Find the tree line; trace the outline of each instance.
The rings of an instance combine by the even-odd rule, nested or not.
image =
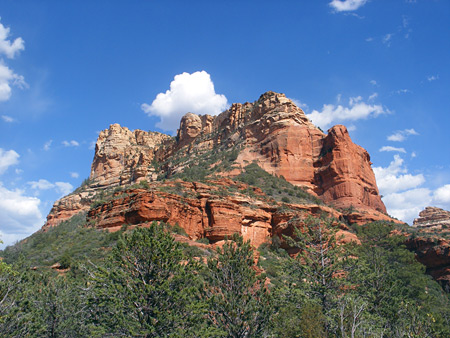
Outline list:
[[[297,227],[292,237],[282,239],[297,254],[290,256],[276,243],[260,248],[260,262],[266,261],[265,272],[255,265],[255,253],[249,242],[236,235],[207,257],[193,255],[174,239],[163,223],[124,232],[104,260],[80,264],[61,274],[30,269],[24,259],[18,259],[12,266],[0,261],[0,336],[5,337],[292,337],[318,338],[323,337],[450,337],[450,303],[448,295],[424,273],[424,268],[402,244],[402,237],[392,234],[393,226],[385,223],[372,223],[358,228],[359,244],[337,245],[336,230],[328,219],[309,218],[303,227]]]

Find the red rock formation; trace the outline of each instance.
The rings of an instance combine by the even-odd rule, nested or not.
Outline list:
[[[381,200],[376,183],[376,179],[371,167],[370,157],[367,151],[352,142],[346,128],[340,124],[330,129],[324,140],[321,153],[322,157],[316,163],[317,170],[316,173],[316,192],[327,202],[331,202],[339,207],[344,207],[353,206],[357,208],[372,209],[382,212],[386,212],[385,206]]]
[[[421,263],[425,265],[428,273],[446,289],[450,292],[450,241],[442,239],[434,238],[417,237],[415,238],[409,238],[405,243],[408,248],[416,253],[416,259]]]
[[[195,159],[210,150],[219,153],[231,149],[239,150],[234,171],[223,175],[237,174],[247,164],[256,161],[261,168],[275,175],[282,176],[293,184],[305,187],[326,202],[339,207],[355,207],[360,213],[352,213],[347,220],[361,224],[368,221],[390,218],[381,214],[385,209],[378,192],[368,153],[352,142],[345,127],[337,126],[330,129],[327,136],[309,121],[304,112],[282,94],[267,91],[255,103],[233,104],[228,110],[217,116],[187,114],[182,118],[176,139],[163,134],[138,130],[133,132],[116,124],[101,132],[97,141],[89,185],[82,189],[83,198],[80,194],[70,195],[56,202],[44,227],[52,226],[83,210],[87,210],[94,197],[103,191],[118,186],[124,186],[144,180],[155,183],[158,175],[169,176],[174,173],[182,171],[188,160],[195,165]],[[214,228],[210,232],[211,238],[218,238],[231,229],[247,229],[249,238],[260,236],[253,233],[254,229],[265,227],[266,218],[253,217],[247,212],[252,227],[244,228],[238,222],[243,219],[227,201],[218,199],[200,207],[214,216],[203,214],[201,218],[210,217]],[[160,208],[183,213],[179,206],[163,206],[165,199],[145,203]],[[196,228],[190,223],[199,221],[186,220],[186,228]]]
[[[419,218],[416,218],[413,223],[413,226],[418,227],[435,227],[440,228],[445,227],[450,228],[450,212],[436,207],[427,207],[419,213]]]
[[[264,195],[255,199],[244,195],[238,192],[231,193],[225,196],[220,193],[222,187],[235,187],[234,191],[249,187],[242,184],[225,179],[208,184],[177,181],[151,186],[150,190],[144,189],[131,189],[114,193],[110,200],[90,210],[87,217],[97,226],[113,231],[119,230],[123,225],[135,225],[153,221],[163,221],[173,225],[178,224],[184,229],[189,237],[194,240],[200,238],[206,237],[213,243],[221,241],[235,233],[241,234],[245,240],[249,240],[256,247],[265,242],[275,235],[279,236],[291,234],[295,222],[289,222],[293,218],[300,220],[310,216],[317,216],[326,214],[337,219],[343,219],[343,215],[334,209],[323,205],[309,204],[302,205],[290,204],[287,210],[280,208],[281,204],[274,202],[269,203],[263,200]],[[167,191],[178,191],[176,193]]]

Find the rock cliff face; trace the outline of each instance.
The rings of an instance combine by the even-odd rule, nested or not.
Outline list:
[[[427,267],[427,272],[443,286],[450,293],[450,212],[436,207],[427,207],[419,213],[419,217],[414,220],[415,234],[406,241],[406,246],[411,250],[415,252],[417,260]]]
[[[310,203],[306,204],[289,204],[289,206],[270,200],[259,188],[252,188],[245,184],[228,179],[222,179],[206,183],[186,182],[179,180],[151,184],[145,189],[136,188],[115,192],[108,201],[90,209],[87,218],[99,227],[112,231],[118,230],[125,224],[131,226],[154,221],[163,221],[172,225],[179,224],[191,239],[208,238],[211,243],[216,243],[236,233],[240,234],[256,246],[268,241],[273,236],[281,236],[292,233],[293,219],[300,224],[308,216],[318,216],[325,214],[336,219],[336,225],[342,226],[341,233],[349,239],[352,235],[346,229],[345,224],[338,221],[344,219],[343,214],[330,207]],[[248,195],[248,190],[252,189],[253,198]]]
[[[444,239],[425,237],[417,237],[415,238],[411,238],[406,241],[407,248],[415,252],[418,261],[426,266],[426,272],[432,276],[437,281],[450,293],[450,241]]]
[[[345,126],[334,126],[326,135],[309,121],[302,110],[282,94],[269,92],[264,94],[255,103],[233,104],[230,109],[217,116],[200,116],[189,113],[182,118],[176,141],[163,134],[137,130],[133,132],[116,124],[101,133],[98,140],[90,177],[95,186],[105,186],[129,184],[144,178],[151,181],[155,180],[155,170],[152,165],[152,161],[166,161],[175,153],[182,153],[189,156],[224,146],[228,148],[239,145],[240,151],[236,162],[243,166],[254,161],[267,172],[284,177],[288,181],[296,185],[306,186],[326,202],[332,202],[337,206],[347,207],[351,206],[377,210],[382,212],[386,211],[379,195],[371,165],[369,153],[352,142]],[[184,163],[170,164],[164,169],[171,173],[178,172]]]
[[[235,152],[231,169],[215,173],[220,176],[232,177],[240,173],[246,165],[255,162],[264,170],[276,176],[282,176],[290,183],[302,187],[322,200],[337,207],[357,209],[340,216],[349,221],[359,223],[380,219],[392,220],[383,214],[386,210],[378,191],[368,152],[354,144],[344,126],[336,126],[330,129],[326,135],[309,121],[304,112],[282,94],[267,92],[253,103],[234,104],[226,111],[217,116],[187,114],[182,118],[176,138],[159,133],[139,130],[131,131],[116,124],[101,132],[98,138],[88,184],[72,194],[56,202],[44,227],[54,226],[82,210],[89,210],[92,202],[98,200],[103,191],[130,185],[144,180],[153,184],[164,186],[158,178],[170,178],[188,168],[199,166],[199,160],[206,154],[229,154]],[[169,200],[161,193],[153,194],[139,194],[139,200],[133,200],[129,209],[137,214],[167,213],[162,219],[179,223],[193,238],[204,232],[205,224],[214,229],[208,236],[212,238],[220,238],[232,228],[242,233],[251,233],[258,228],[255,238],[261,238],[260,233],[269,233],[267,224],[273,225],[270,217],[263,213],[253,219],[249,209],[230,207],[228,200],[187,200],[183,202],[186,210],[173,199]],[[132,216],[118,212],[128,202],[124,200],[103,215],[98,217],[99,226],[108,223],[112,228]],[[117,222],[112,221],[118,215]]]
[[[167,135],[155,132],[147,132],[140,130],[131,131],[127,128],[121,126],[117,124],[112,124],[109,129],[100,132],[96,145],[94,158],[91,169],[90,179],[92,187],[108,187],[129,184],[148,177],[152,180],[155,171],[151,164],[155,157],[155,153],[159,145],[170,142],[172,138]]]

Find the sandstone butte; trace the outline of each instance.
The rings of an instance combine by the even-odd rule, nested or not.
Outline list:
[[[303,219],[308,215],[328,214],[343,222],[360,224],[377,220],[396,221],[388,216],[377,187],[368,152],[361,147],[353,143],[346,128],[341,125],[333,126],[326,134],[310,122],[302,110],[282,94],[267,92],[253,103],[234,104],[226,111],[216,116],[187,113],[181,120],[176,138],[156,132],[132,131],[115,123],[100,133],[96,144],[94,157],[88,182],[71,194],[55,202],[43,230],[56,225],[82,211],[86,211],[88,220],[97,226],[113,231],[119,229],[123,224],[135,225],[154,220],[177,224],[183,228],[191,239],[208,238],[213,244],[238,231],[256,247],[273,236],[291,232],[294,219]],[[243,171],[245,166],[254,162],[270,174],[283,177],[295,186],[299,186],[325,203],[290,203],[287,211],[280,211],[283,204],[270,199],[261,191],[229,179]],[[157,179],[163,176],[168,178],[198,164],[197,160],[206,154],[217,153],[230,154],[233,150],[236,154],[231,169],[216,174],[221,178],[200,183]],[[133,188],[133,184],[145,180],[149,185],[147,189]],[[342,224],[342,232],[348,240],[354,237]],[[253,196],[239,192],[253,189]],[[100,203],[106,191],[109,198]]]
[[[407,248],[415,252],[417,260],[426,266],[428,273],[444,287],[448,292],[450,289],[450,212],[436,207],[427,207],[420,212],[418,218],[414,220],[413,225],[416,231],[414,235],[407,239],[406,244]]]

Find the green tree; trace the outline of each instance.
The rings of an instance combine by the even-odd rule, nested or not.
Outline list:
[[[264,279],[258,279],[255,272],[253,251],[249,242],[244,242],[242,237],[234,235],[231,240],[225,243],[222,249],[218,248],[218,254],[207,261],[208,268],[205,288],[209,306],[208,316],[211,326],[215,326],[222,330],[224,336],[237,338],[264,337],[268,330],[272,313],[271,298],[264,284]]]
[[[337,331],[337,324],[333,317],[332,311],[336,308],[336,301],[345,281],[341,276],[345,276],[347,267],[347,252],[344,246],[337,245],[336,235],[338,228],[332,225],[334,219],[322,217],[318,218],[308,217],[294,228],[294,233],[292,237],[285,237],[286,241],[294,248],[298,249],[298,255],[293,259],[286,261],[286,269],[289,273],[288,280],[290,288],[299,289],[303,292],[308,300],[313,302],[317,308],[322,310],[325,318],[325,322],[326,331],[333,332]],[[312,306],[308,302],[304,305]]]
[[[137,228],[130,233],[126,233],[120,238],[105,267],[97,269],[93,276],[92,282],[94,286],[91,298],[91,307],[90,320],[92,324],[100,327],[95,334],[101,336],[166,337],[179,337],[190,336],[202,311],[201,307],[194,297],[198,294],[196,287],[198,264],[183,257],[182,248],[164,228],[162,224],[153,223],[149,228]]]

